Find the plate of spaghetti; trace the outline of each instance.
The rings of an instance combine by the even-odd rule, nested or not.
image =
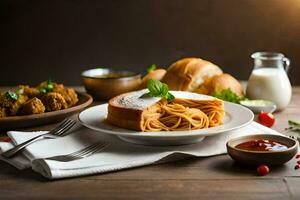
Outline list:
[[[87,127],[104,133],[116,135],[123,140],[134,143],[148,145],[180,145],[194,143],[201,141],[205,137],[240,128],[250,123],[254,117],[253,113],[248,109],[237,104],[222,101],[214,97],[189,92],[179,91],[170,91],[173,96],[172,101],[159,97],[146,97],[147,89],[126,93],[118,96],[111,99],[108,104],[103,104],[89,108],[79,114],[79,119],[82,124]]]

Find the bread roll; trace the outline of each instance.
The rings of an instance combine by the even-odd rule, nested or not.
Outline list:
[[[160,80],[158,81],[162,80],[166,73],[166,70],[164,69],[157,69],[149,73],[142,78],[142,83],[141,81],[140,89],[143,89],[147,87],[147,81],[151,79]]]
[[[214,76],[206,80],[203,84],[199,86],[199,88],[194,91],[201,94],[206,94],[211,95],[216,92],[220,92],[225,89],[232,89],[230,90],[240,96],[244,95],[243,94],[243,89],[241,85],[238,80],[235,79],[235,78],[228,74],[224,73],[224,74]]]
[[[200,59],[201,58],[186,58],[178,61],[172,64],[167,71],[167,72],[162,81],[163,82],[167,84],[171,90],[192,91],[193,91],[199,87],[205,80],[207,78],[217,75],[222,74],[222,70],[217,66],[208,61]]]

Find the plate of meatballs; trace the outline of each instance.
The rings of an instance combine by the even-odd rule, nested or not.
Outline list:
[[[2,92],[0,92],[0,129],[22,128],[57,122],[78,112],[79,112],[92,103],[93,100],[91,96],[85,93],[78,92],[73,88],[69,88],[61,84],[49,80],[40,83],[37,87],[31,87],[28,85],[19,85],[16,89]]]

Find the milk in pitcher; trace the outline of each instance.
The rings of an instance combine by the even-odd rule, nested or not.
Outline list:
[[[277,106],[277,110],[281,110],[285,108],[289,103],[291,99],[292,94],[291,85],[286,72],[288,68],[289,64],[289,59],[285,58],[283,54],[277,53],[263,52],[260,52],[252,54],[252,58],[254,58],[254,69],[251,74],[247,84],[246,95],[251,99],[259,99],[268,100],[274,102]]]

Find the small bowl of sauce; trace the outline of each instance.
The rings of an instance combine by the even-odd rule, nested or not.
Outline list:
[[[113,97],[123,93],[129,92],[135,90],[139,88],[141,83],[141,75],[133,72],[127,71],[118,71],[107,68],[95,68],[97,69],[92,69],[84,71],[81,75],[86,91],[90,94],[97,100],[108,100]]]
[[[227,151],[231,158],[238,162],[249,165],[259,165],[263,164],[268,165],[281,165],[287,162],[291,159],[297,154],[298,148],[298,141],[287,137],[278,135],[262,134],[254,135],[245,136],[233,139],[227,142]]]

